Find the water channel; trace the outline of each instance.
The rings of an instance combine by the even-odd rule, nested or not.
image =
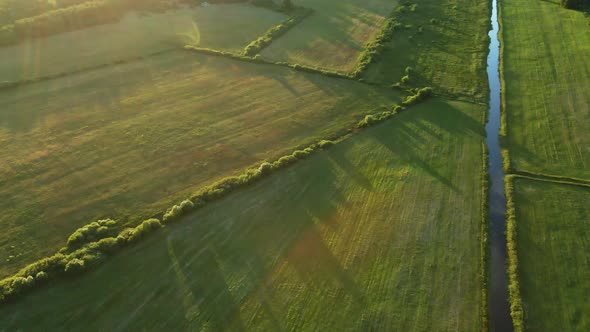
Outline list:
[[[489,114],[488,121],[486,125],[486,142],[489,154],[490,193],[489,197],[490,219],[489,237],[491,249],[489,267],[490,271],[489,278],[489,314],[491,331],[513,331],[512,321],[509,313],[507,264],[507,251],[505,231],[506,227],[506,202],[504,190],[504,174],[502,166],[502,159],[499,136],[500,132],[501,102],[501,90],[499,66],[500,45],[499,36],[498,7],[497,0],[493,0],[491,20],[492,28],[489,34],[490,40],[489,53],[487,61],[487,69],[490,91]]]

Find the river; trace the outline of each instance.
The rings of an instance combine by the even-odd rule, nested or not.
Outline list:
[[[489,314],[491,331],[513,331],[512,321],[510,315],[508,296],[507,253],[507,246],[505,233],[506,229],[506,202],[504,190],[504,176],[501,150],[500,145],[501,92],[499,65],[500,57],[500,50],[498,12],[497,0],[493,0],[491,20],[492,28],[489,33],[490,40],[489,53],[487,61],[487,69],[490,91],[489,114],[486,126],[486,142],[489,154],[489,173],[491,182],[489,199],[490,215],[490,225],[489,232],[491,249],[489,266],[490,270],[489,278]]]

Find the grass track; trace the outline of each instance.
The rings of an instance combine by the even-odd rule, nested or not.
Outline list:
[[[217,5],[170,11],[159,14],[145,14],[129,13],[122,21],[81,30],[29,41],[15,46],[0,48],[0,83],[4,81],[16,81],[86,68],[123,59],[149,54],[162,50],[179,49],[192,40],[184,35],[193,33],[193,23],[197,24],[200,34],[200,46],[239,52],[254,39],[263,34],[268,28],[281,22],[285,16],[276,12],[247,5],[234,4],[230,5]]]
[[[148,60],[29,85],[13,90],[1,92],[0,133],[0,200],[2,234],[0,238],[1,257],[0,276],[5,276],[34,260],[52,253],[65,242],[67,235],[80,226],[100,217],[128,218],[132,221],[160,212],[201,186],[241,170],[264,159],[273,159],[295,148],[342,132],[356,124],[365,114],[378,111],[401,101],[396,92],[377,89],[347,80],[329,79],[320,75],[299,73],[284,68],[249,64],[186,52],[163,54]],[[19,256],[6,262],[7,256]]]
[[[520,171],[585,179],[590,179],[590,96],[588,92],[590,85],[590,30],[588,26],[588,20],[582,13],[561,8],[558,1],[516,0],[502,0],[502,6],[504,50],[504,79],[506,83],[507,148],[509,149],[513,168]]]
[[[588,299],[590,295],[590,229],[587,222],[590,218],[590,189],[586,188],[515,178],[515,195],[520,287],[525,311],[525,324],[528,331],[588,331],[590,327],[590,318],[587,314],[590,310]]]
[[[261,53],[265,57],[278,61],[284,61],[325,68],[342,72],[351,72],[356,65],[356,61],[368,41],[372,40],[379,31],[383,23],[397,4],[398,0],[294,0],[295,4],[316,10],[313,14],[276,41]]]
[[[201,210],[177,224],[113,258],[99,269],[72,280],[58,283],[30,295],[2,310],[0,329],[11,330],[15,328],[137,330],[143,329],[200,330],[345,330],[479,330],[481,286],[478,280],[480,259],[481,191],[479,177],[466,175],[481,174],[483,127],[481,120],[485,108],[464,103],[435,100],[417,107],[313,157]],[[64,315],[50,314],[56,312],[68,312]]]
[[[369,67],[364,77],[370,81],[390,84],[398,82],[405,74],[406,67],[412,67],[409,84],[415,86],[431,86],[439,93],[457,96],[468,96],[471,101],[474,97],[480,102],[487,102],[489,88],[485,71],[489,42],[488,35],[490,20],[490,4],[485,1],[463,0],[422,0],[414,1],[417,5],[416,10],[397,14],[398,20],[403,26],[394,32],[392,41],[388,43],[379,61]]]

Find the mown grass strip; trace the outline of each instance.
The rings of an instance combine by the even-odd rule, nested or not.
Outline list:
[[[145,220],[133,228],[125,228],[115,236],[105,237],[111,234],[110,226],[116,227],[116,222],[109,219],[91,223],[75,231],[68,239],[67,245],[54,255],[28,265],[12,276],[0,281],[0,303],[6,303],[52,278],[77,274],[97,265],[107,257],[115,254],[123,248],[136,242],[150,233],[160,229],[165,225],[178,220],[187,214],[224,197],[235,191],[255,183],[277,171],[292,165],[347,138],[350,134],[345,134],[333,140],[322,140],[305,148],[279,158],[273,162],[263,162],[258,167],[245,170],[241,175],[228,177],[203,188],[194,195],[178,204],[173,206],[163,213],[161,219],[153,218]],[[396,104],[393,111],[369,124],[363,125],[359,123],[358,128],[363,128],[385,121],[405,108]],[[423,101],[424,97],[409,96],[412,100]]]
[[[573,186],[590,188],[590,181],[554,176],[550,176],[533,173],[526,172],[522,171],[518,171],[512,174],[516,177],[539,181],[550,183],[554,183],[568,185]]]
[[[260,53],[265,48],[271,45],[274,40],[282,36],[295,26],[314,13],[313,10],[305,8],[298,8],[294,14],[279,24],[270,28],[264,35],[258,38],[245,47],[242,55],[247,56],[254,56]]]
[[[514,183],[515,175],[509,175],[505,177],[505,192],[507,203],[506,217],[507,223],[506,235],[507,239],[508,271],[509,294],[510,306],[510,313],[513,321],[514,331],[517,332],[522,332],[524,329],[524,313],[520,288],[518,270],[517,237],[517,229],[515,212]]]

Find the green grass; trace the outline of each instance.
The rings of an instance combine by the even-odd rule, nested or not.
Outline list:
[[[437,93],[474,98],[482,102],[487,102],[488,88],[485,71],[486,65],[485,60],[488,52],[489,10],[490,3],[484,1],[462,0],[418,0],[414,12],[409,5],[404,12],[396,14],[397,21],[402,24],[393,34],[393,38],[386,46],[378,62],[368,67],[364,77],[369,81],[390,84],[400,82],[401,78],[406,75],[405,69],[409,67],[413,68],[408,85],[416,87],[431,86]]]
[[[435,100],[418,106],[358,135],[205,208],[111,259],[99,268],[80,277],[52,284],[1,310],[0,329],[119,330],[159,329],[164,330],[324,330],[434,331],[447,330],[476,331],[480,325],[481,286],[478,277],[480,269],[481,181],[483,127],[481,120],[486,108],[464,103]]]
[[[239,173],[246,167],[266,159],[273,159],[301,146],[328,137],[342,134],[344,130],[355,126],[367,113],[376,112],[400,102],[400,96],[393,91],[377,89],[356,82],[297,72],[282,67],[251,64],[181,51],[151,58],[147,60],[23,86],[17,89],[0,91],[2,110],[0,117],[0,218],[1,276],[5,276],[32,261],[53,253],[76,228],[100,217],[110,217],[133,221],[161,212],[202,186],[229,175]],[[18,257],[5,262],[10,255]]]
[[[86,68],[119,60],[171,49],[180,49],[186,44],[193,43],[195,39],[200,41],[200,46],[239,52],[253,40],[264,34],[267,29],[281,22],[286,16],[273,11],[244,4],[216,5],[169,11],[161,14],[143,14],[131,13],[119,22],[29,41],[19,45],[0,48],[0,84],[4,81],[15,81]],[[196,25],[199,36],[194,33]]]
[[[515,182],[516,224],[520,287],[524,306],[526,331],[590,331],[590,305],[588,301],[590,293],[590,229],[587,224],[590,219],[590,188],[548,183],[516,178]]]
[[[356,61],[366,44],[378,34],[382,24],[399,1],[375,0],[293,0],[294,4],[313,9],[314,13],[309,17],[292,29],[284,36],[276,40],[260,54],[265,57],[277,61],[284,61],[325,68],[342,72],[351,72],[356,65]]]
[[[517,170],[576,178],[590,179],[590,79],[590,31],[587,19],[583,13],[562,9],[556,0],[547,1],[527,0],[504,0],[502,3],[504,55],[504,78],[506,86],[507,147],[510,151],[513,168]]]

